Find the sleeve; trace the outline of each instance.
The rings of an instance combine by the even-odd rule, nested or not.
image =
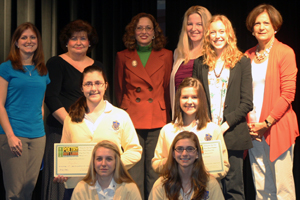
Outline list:
[[[129,183],[131,184],[126,184],[128,185],[127,194],[126,198],[123,199],[138,200],[142,200],[140,192],[136,184],[134,183]]]
[[[227,122],[230,127],[238,123],[245,117],[246,117],[247,113],[253,109],[253,96],[252,83],[251,62],[249,58],[244,57],[240,60],[241,74],[240,96],[240,103],[238,107],[232,112],[229,113],[225,115],[225,118]]]
[[[224,138],[221,132],[221,130],[219,126],[217,126],[217,128],[213,131],[213,135],[216,135],[215,140],[220,140],[221,142],[222,147],[222,151],[224,167],[224,171],[220,173],[214,173],[210,175],[212,175],[218,180],[220,180],[226,176],[229,170],[230,165],[228,159],[228,153],[226,145],[224,141]]]
[[[225,200],[219,183],[215,178],[211,177],[210,178],[207,189],[208,193],[208,197],[205,199],[212,200]]]
[[[124,76],[124,62],[121,58],[121,52],[118,52],[116,56],[115,68],[114,73],[115,71],[114,82],[115,92],[117,104],[117,106],[121,107],[120,106],[122,102],[123,95],[125,91],[124,90],[126,84]]]
[[[71,200],[82,200],[89,199],[87,193],[87,191],[85,191],[85,183],[82,181],[80,181],[76,186],[73,191],[72,193]]]
[[[11,73],[12,67],[11,65],[9,66],[8,62],[5,62],[1,64],[0,67],[0,76],[8,82],[10,82],[11,77]]]
[[[294,99],[296,90],[296,86],[297,70],[296,60],[294,52],[291,48],[287,47],[289,48],[284,49],[284,51],[280,51],[280,53],[281,59],[279,60],[280,84],[280,88],[281,94],[279,98],[277,100],[270,114],[273,118],[277,121],[284,115]]]
[[[71,120],[69,116],[69,115],[65,118],[63,126],[62,135],[60,143],[72,143],[71,135],[70,130],[70,126]]]
[[[139,140],[136,131],[132,122],[129,116],[125,111],[121,110],[124,114],[123,118],[124,120],[124,126],[122,131],[121,144],[125,152],[121,155],[121,159],[127,170],[134,166],[141,158],[142,152],[142,148],[139,142]]]
[[[58,59],[60,58],[56,57],[52,57],[54,58],[50,58],[46,64],[48,71],[49,77],[51,81],[47,86],[45,97],[45,102],[51,113],[55,112],[58,108],[64,107],[62,103],[58,98],[61,91],[64,71],[63,73],[63,66],[59,63]]]
[[[149,195],[149,196],[148,200],[162,200],[167,199],[165,193],[162,183],[162,178],[160,177],[154,184]]]
[[[167,118],[167,122],[171,121],[170,120],[170,111],[171,107],[170,94],[170,89],[169,85],[170,83],[170,79],[173,63],[173,58],[172,51],[169,51],[169,49],[165,59],[165,69],[164,86],[164,97],[166,106]]]
[[[163,127],[160,132],[156,147],[155,149],[154,156],[152,159],[152,167],[155,172],[160,173],[162,172],[163,168],[163,164],[164,160],[167,160],[167,158],[166,154],[168,154],[168,152],[164,152],[163,150],[165,137],[165,127]]]
[[[197,78],[199,81],[200,79],[199,75],[200,76],[198,73],[200,67],[199,64],[199,58],[197,58],[194,62],[193,70],[192,75],[193,78]]]

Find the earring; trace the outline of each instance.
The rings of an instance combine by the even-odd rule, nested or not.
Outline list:
[[[253,37],[254,36],[254,32],[252,32]]]
[[[91,47],[91,45],[88,46]]]
[[[153,36],[152,40],[155,39],[155,36]]]
[[[275,35],[277,32],[278,31],[274,31]]]
[[[20,46],[16,45],[17,48],[20,48],[18,47]]]
[[[65,46],[68,47],[68,45]]]

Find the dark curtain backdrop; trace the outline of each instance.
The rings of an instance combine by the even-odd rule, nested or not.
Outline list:
[[[108,1],[92,0],[65,0],[61,1],[57,0],[57,36],[61,29],[70,21],[76,19],[82,19],[90,22],[96,28],[99,38],[99,42],[97,46],[90,55],[95,59],[101,61],[107,68],[107,74],[109,79],[111,100],[114,101],[113,88],[114,58],[117,52],[124,49],[122,38],[125,27],[130,21],[133,16],[141,12],[146,12],[155,16],[159,13],[159,20],[164,27],[162,27],[168,39],[167,49],[173,50],[176,48],[181,28],[183,16],[184,12],[192,5],[201,5],[207,8],[213,14],[224,14],[230,19],[235,29],[238,40],[238,46],[243,52],[256,44],[256,40],[246,28],[245,21],[248,14],[254,7],[262,3],[270,3],[279,10],[283,17],[284,22],[280,31],[276,34],[276,38],[292,47],[296,53],[298,66],[300,53],[299,40],[298,36],[300,20],[297,10],[300,6],[300,1],[296,0],[285,1],[283,0],[261,1],[257,0],[249,1],[239,1],[235,0],[229,1],[207,0],[200,1],[198,0],[166,0],[166,5],[165,15],[163,10],[157,11],[157,0],[151,0],[142,1],[138,0],[112,0]],[[247,199],[254,199],[253,185],[248,161],[246,158],[245,168],[246,195]],[[295,149],[295,161],[294,172],[297,190],[299,199],[300,174],[299,137]],[[35,21],[36,26],[41,30],[42,19],[41,18],[41,0],[36,0]],[[17,10],[16,8],[17,0],[12,0],[12,24],[11,30],[14,31],[17,25],[16,18]],[[297,91],[295,100],[293,106],[298,116],[300,116],[299,93],[300,88],[299,81],[297,81]],[[32,199],[40,199],[40,190],[41,180],[40,177]],[[1,174],[0,177],[0,199],[4,198],[4,192]],[[57,41],[57,54],[63,53],[58,41]]]

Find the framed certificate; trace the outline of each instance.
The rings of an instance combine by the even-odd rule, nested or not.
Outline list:
[[[221,141],[219,140],[214,140],[212,141],[201,141],[200,143],[203,160],[207,170],[211,173],[219,173],[224,171],[224,166],[223,155],[221,145]]]
[[[62,175],[66,177],[82,177],[86,175],[89,166],[92,153],[92,151],[96,143],[55,143],[54,146],[54,176]]]

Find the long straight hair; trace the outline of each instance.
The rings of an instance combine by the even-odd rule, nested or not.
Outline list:
[[[20,70],[24,72],[25,72],[23,66],[19,48],[16,45],[16,43],[20,38],[22,34],[25,30],[30,29],[36,34],[37,38],[37,48],[34,53],[32,60],[35,66],[40,76],[46,75],[47,73],[47,69],[45,63],[43,49],[41,36],[39,31],[36,27],[36,26],[29,22],[27,22],[18,26],[13,35],[11,41],[10,51],[8,56],[6,60],[10,60],[12,65],[15,70]]]
[[[200,144],[197,136],[193,132],[183,131],[176,136],[173,141],[171,145],[169,153],[166,164],[165,164],[162,176],[163,176],[163,186],[165,190],[166,195],[168,199],[178,200],[179,194],[182,187],[182,183],[181,178],[179,174],[178,164],[173,155],[175,148],[177,142],[182,139],[189,139],[193,141],[197,150],[198,154],[198,158],[194,161],[193,165],[192,172],[190,179],[191,183],[191,187],[194,192],[192,200],[197,200],[201,199],[204,195],[207,187],[207,183],[209,179],[209,175],[205,167],[202,156]]]

